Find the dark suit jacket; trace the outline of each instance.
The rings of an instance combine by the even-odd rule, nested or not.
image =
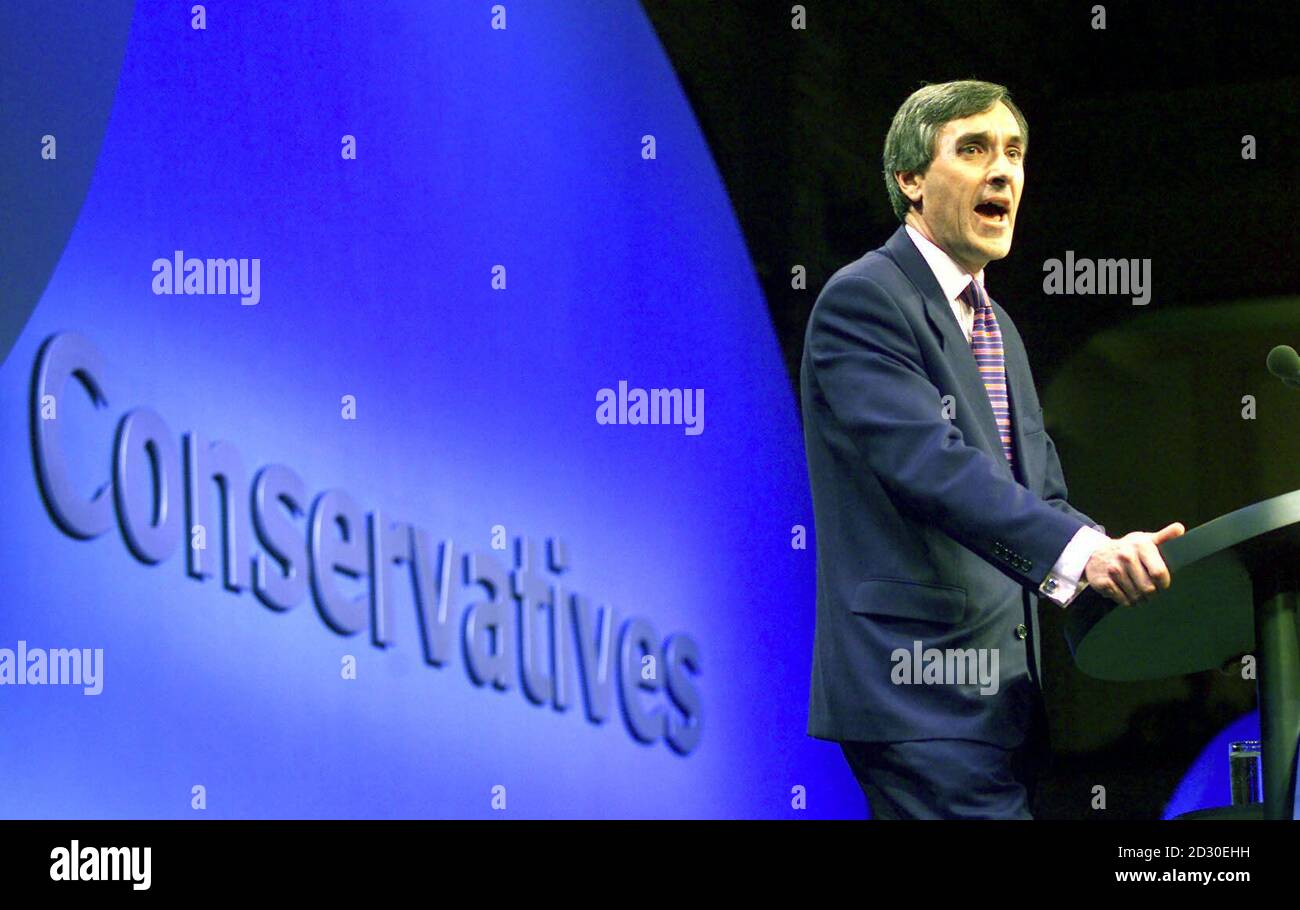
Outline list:
[[[1056,450],[1047,433],[1022,341],[1007,311],[992,303],[1003,337],[1017,468],[1014,474],[1003,453],[992,409],[969,345],[933,273],[902,226],[885,245],[835,272],[819,295],[807,327],[801,373],[803,425],[816,522],[817,578],[816,622],[808,733],[822,739],[880,741],[939,738],[971,739],[1009,747],[1021,744],[1040,694],[1037,591],[1068,542],[1083,524],[1097,524],[1070,506]],[[920,640],[923,648],[999,649],[998,693],[981,695],[979,684],[897,685],[891,682],[892,652]]]

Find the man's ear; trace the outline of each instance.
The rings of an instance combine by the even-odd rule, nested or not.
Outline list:
[[[920,206],[924,181],[925,177],[923,173],[915,171],[895,171],[895,178],[901,191],[911,202],[915,206]]]

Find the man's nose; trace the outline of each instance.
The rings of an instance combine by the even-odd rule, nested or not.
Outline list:
[[[1011,181],[1014,166],[1005,151],[995,156],[990,162],[987,179],[996,185],[1001,186]]]

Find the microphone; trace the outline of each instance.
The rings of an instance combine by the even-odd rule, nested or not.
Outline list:
[[[1286,345],[1280,345],[1273,348],[1268,354],[1266,363],[1270,372],[1283,381],[1283,383],[1292,388],[1300,389],[1300,356],[1293,347]]]

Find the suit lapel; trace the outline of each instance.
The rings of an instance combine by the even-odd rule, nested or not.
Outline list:
[[[976,422],[984,437],[983,449],[998,456],[997,461],[1005,465],[996,419],[971,348],[937,280],[904,228],[900,227],[885,245],[886,251],[899,266],[923,298],[927,318],[936,333],[961,386],[976,410]],[[1012,374],[1020,372],[1007,364],[1009,390],[1014,390]],[[1011,405],[1013,429],[1018,426],[1014,411],[1017,398],[1013,392]]]

